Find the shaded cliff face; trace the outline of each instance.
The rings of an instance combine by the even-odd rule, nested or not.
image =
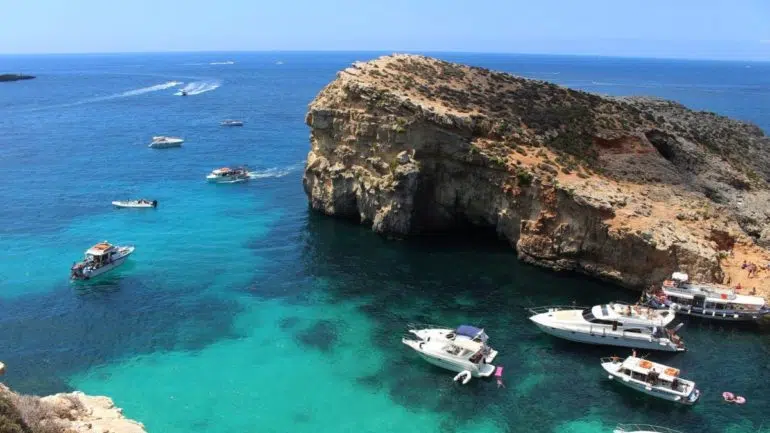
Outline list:
[[[413,55],[393,55],[344,69],[312,102],[305,122],[311,127],[311,146],[303,182],[312,207],[330,215],[357,219],[381,233],[398,236],[455,228],[468,224],[493,228],[514,247],[521,259],[555,269],[580,271],[633,286],[650,284],[681,268],[702,281],[737,282],[741,277],[738,261],[745,258],[762,264],[769,256],[762,246],[770,245],[770,231],[763,231],[770,209],[770,157],[762,151],[770,142],[758,127],[708,113],[694,112],[673,102],[644,98],[608,98],[536,81]]]

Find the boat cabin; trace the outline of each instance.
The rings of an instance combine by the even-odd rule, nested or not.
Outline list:
[[[105,241],[97,244],[88,249],[85,254],[85,263],[93,267],[98,268],[111,262],[113,255],[118,253],[117,248]]]
[[[651,386],[665,387],[678,392],[685,392],[687,384],[682,382],[679,377],[680,370],[675,368],[657,364],[645,359],[631,356],[626,359],[622,364],[619,371],[621,374],[635,380],[649,384]]]
[[[598,305],[583,310],[582,316],[588,323],[611,325],[615,328],[625,325],[652,326],[657,326],[664,327],[671,323],[675,318],[675,313],[667,310],[656,310],[652,308],[636,305],[632,305],[617,303],[610,304]]]

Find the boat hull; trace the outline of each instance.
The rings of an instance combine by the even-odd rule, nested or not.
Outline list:
[[[226,184],[246,182],[250,179],[248,177],[226,178],[220,177],[218,176],[208,175],[206,180],[210,183]]]
[[[699,398],[700,392],[696,387],[686,396],[664,391],[657,387],[650,386],[647,384],[638,382],[630,379],[618,373],[616,368],[617,364],[611,363],[603,363],[602,366],[609,375],[608,378],[622,384],[627,387],[648,395],[654,397],[666,400],[685,405],[693,405]]]
[[[731,322],[755,322],[764,320],[770,317],[770,310],[762,310],[754,312],[740,311],[721,311],[693,306],[681,306],[677,304],[671,307],[667,305],[660,304],[648,301],[648,305],[654,308],[662,309],[673,308],[678,315],[683,315],[711,320],[715,320]]]
[[[148,146],[149,148],[158,149],[177,148],[182,146],[182,142],[177,142],[179,143],[152,143]]]
[[[562,329],[555,326],[549,326],[534,320],[532,321],[544,332],[552,336],[575,342],[598,345],[605,345],[671,352],[680,352],[686,350],[682,347],[678,347],[669,342],[663,342],[650,336],[637,335],[630,335],[621,331],[613,331],[605,329],[585,332],[576,330]]]
[[[495,372],[495,366],[488,364],[475,364],[466,360],[454,359],[440,356],[440,355],[428,352],[422,349],[420,341],[406,340],[402,340],[402,342],[417,352],[419,356],[429,363],[435,366],[455,372],[469,371],[473,377],[489,377]]]

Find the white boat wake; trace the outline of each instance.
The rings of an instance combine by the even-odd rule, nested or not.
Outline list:
[[[201,82],[194,82],[186,84],[186,85],[174,94],[180,97],[184,91],[188,96],[195,95],[214,90],[221,86],[221,82],[217,81],[203,81]]]
[[[252,179],[271,178],[278,178],[283,177],[295,171],[302,166],[300,164],[296,164],[291,166],[285,167],[275,167],[263,170],[255,171],[250,171],[248,176]]]
[[[174,81],[170,81],[165,83],[147,87],[128,91],[122,93],[118,95],[112,95],[116,97],[134,96],[166,89],[180,85],[183,82]]]
[[[223,62],[210,62],[209,65],[231,65],[236,63],[233,61],[225,61]]]
[[[136,96],[166,89],[180,85],[183,82],[175,81],[169,81],[167,82],[151,86],[130,90],[120,93],[104,96],[85,99],[73,102],[42,107],[37,107],[26,110],[19,110],[23,112],[31,112],[59,108],[64,108],[78,106],[87,104],[112,100],[120,98]]]

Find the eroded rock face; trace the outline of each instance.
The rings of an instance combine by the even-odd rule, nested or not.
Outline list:
[[[576,270],[632,286],[648,285],[681,268],[700,280],[724,282],[732,265],[711,237],[715,230],[728,234],[732,246],[763,255],[753,241],[770,237],[762,228],[769,219],[770,199],[766,180],[770,174],[770,158],[754,151],[770,142],[757,127],[707,113],[697,113],[671,102],[643,98],[623,99],[602,97],[549,84],[411,55],[394,55],[348,67],[311,102],[306,120],[311,129],[311,148],[302,180],[312,207],[326,214],[359,220],[381,233],[397,236],[452,229],[465,224],[492,227],[513,245],[522,260],[560,270]],[[740,149],[740,156],[726,156],[731,149]]]
[[[123,416],[121,408],[116,407],[110,398],[103,396],[88,396],[81,392],[62,393],[44,397],[21,395],[15,393],[0,383],[0,399],[10,403],[18,410],[20,417],[18,421],[21,426],[26,425],[34,431],[59,431],[65,433],[146,433],[143,424]]]

